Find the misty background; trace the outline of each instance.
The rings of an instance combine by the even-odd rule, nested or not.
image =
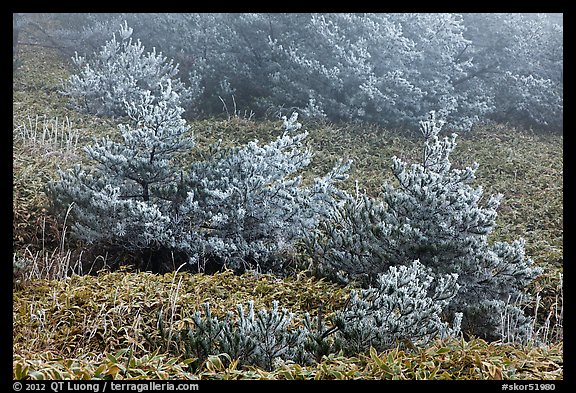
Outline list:
[[[392,127],[411,127],[433,110],[442,116],[454,130],[469,130],[476,124],[495,121],[550,131],[561,131],[563,127],[563,15],[536,13],[415,13],[410,14],[290,13],[128,13],[118,14],[73,13],[69,14],[13,14],[14,66],[18,66],[18,45],[36,45],[47,40],[69,58],[76,53],[90,60],[125,22],[133,31],[131,39],[141,41],[146,51],[157,51],[178,64],[179,78],[197,93],[185,109],[188,118],[204,118],[228,112],[256,118],[274,118],[296,109],[302,117],[326,119],[332,121],[372,122]]]

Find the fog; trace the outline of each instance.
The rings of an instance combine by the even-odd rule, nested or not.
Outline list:
[[[227,111],[247,113],[259,118],[279,117],[288,108],[298,109],[301,116],[339,121],[366,121],[392,126],[409,126],[432,110],[439,111],[453,128],[465,131],[481,121],[503,121],[550,130],[563,130],[563,14],[469,14],[306,14],[302,13],[280,14],[13,14],[15,65],[18,45],[50,45],[70,59],[76,52],[90,60],[102,55],[102,47],[115,36],[119,39],[119,28],[125,22],[133,31],[130,38],[141,42],[145,52],[157,51],[178,65],[178,75],[183,83],[195,91],[195,98],[186,109],[189,117],[207,117]]]

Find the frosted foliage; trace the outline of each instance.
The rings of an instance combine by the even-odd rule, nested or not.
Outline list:
[[[352,292],[345,309],[336,313],[335,322],[339,329],[338,333],[344,341],[346,350],[351,354],[363,352],[373,347],[379,350],[389,349],[398,345],[426,345],[436,338],[454,337],[459,334],[461,315],[456,314],[452,325],[442,320],[442,314],[458,290],[457,274],[441,275],[434,277],[427,268],[416,260],[412,264],[405,266],[391,266],[387,272],[379,274],[376,285],[370,288]]]
[[[125,22],[109,41],[104,44],[98,53],[91,59],[75,54],[73,61],[80,71],[78,74],[72,75],[64,85],[63,94],[69,96],[73,105],[81,110],[100,115],[114,115],[121,116],[126,115],[126,107],[124,103],[137,103],[143,100],[145,95],[149,95],[161,102],[162,89],[168,86],[174,94],[178,94],[183,104],[200,93],[188,88],[177,78],[178,66],[156,51],[155,47],[151,52],[144,53],[145,49],[141,42],[132,38],[133,29]]]
[[[509,243],[500,242],[488,243],[488,237],[495,227],[500,195],[484,197],[481,187],[472,187],[477,165],[463,169],[453,168],[449,160],[450,154],[456,146],[455,136],[438,138],[442,123],[431,113],[430,118],[420,124],[424,142],[420,162],[410,165],[399,158],[393,157],[392,171],[399,187],[385,183],[381,198],[372,198],[365,195],[349,196],[346,203],[337,208],[332,220],[320,225],[322,235],[308,242],[319,261],[319,268],[326,274],[345,280],[356,278],[373,283],[378,275],[393,266],[410,264],[417,259],[435,275],[457,273],[460,289],[446,310],[464,313],[463,325],[473,334],[495,339],[499,330],[498,322],[483,315],[475,315],[484,303],[505,302],[510,295],[516,295],[541,272],[524,253],[524,243],[522,239]],[[471,321],[477,317],[486,321],[483,325]]]
[[[86,170],[77,166],[71,171],[60,171],[61,180],[50,183],[48,189],[55,206],[67,206],[73,203],[72,216],[73,230],[77,237],[89,243],[99,243],[130,250],[153,249],[170,243],[173,235],[170,225],[172,219],[169,214],[172,203],[178,192],[178,176],[172,169],[175,155],[193,146],[193,140],[186,135],[189,128],[181,117],[183,110],[178,104],[178,96],[171,90],[169,80],[167,86],[160,89],[162,96],[153,99],[149,91],[141,96],[139,103],[125,104],[130,123],[118,126],[123,142],[117,142],[108,137],[104,138],[85,148],[88,158],[94,162],[93,168]]]
[[[222,263],[234,268],[260,268],[268,270],[279,252],[289,251],[296,240],[304,238],[307,232],[314,229],[320,219],[330,213],[340,192],[335,186],[335,182],[345,179],[349,163],[341,164],[324,177],[315,179],[310,186],[304,187],[299,173],[310,164],[312,153],[302,145],[308,132],[296,133],[291,132],[301,127],[296,122],[297,115],[292,115],[291,121],[284,120],[284,134],[268,144],[261,146],[255,140],[243,147],[227,150],[213,145],[211,154],[206,160],[195,162],[191,167],[188,178],[189,186],[195,192],[194,207],[189,209],[196,220],[203,223],[198,232],[199,239],[194,242],[187,242],[191,251],[206,258],[216,258]]]
[[[253,302],[248,303],[248,312],[246,315],[241,305],[238,306],[238,314],[237,329],[236,334],[231,337],[247,338],[252,339],[254,350],[250,355],[247,360],[250,364],[255,364],[270,370],[278,359],[290,359],[294,358],[302,338],[302,331],[289,328],[293,318],[293,314],[284,309],[280,310],[277,301],[274,301],[271,310],[262,309],[256,313],[253,307]],[[231,353],[237,340],[232,340],[228,339],[223,346],[227,353]]]
[[[282,116],[283,122],[283,126],[284,130],[289,131],[295,131],[301,128],[303,126],[297,121],[298,117],[298,113],[297,112],[293,112],[293,113],[289,119],[287,119],[286,116]]]
[[[193,269],[217,269],[225,266],[235,269],[283,270],[282,258],[294,251],[295,243],[316,227],[321,218],[329,216],[341,193],[334,184],[344,179],[350,163],[339,163],[334,170],[303,187],[300,173],[310,164],[312,153],[303,145],[308,132],[297,132],[301,126],[295,112],[284,122],[282,135],[264,146],[254,140],[243,147],[224,149],[217,145],[212,146],[202,159],[183,166],[181,158],[194,144],[185,120],[181,118],[183,110],[179,105],[179,96],[168,81],[160,90],[157,98],[147,91],[137,102],[125,103],[125,110],[130,121],[119,126],[121,139],[105,137],[84,149],[93,164],[88,170],[78,166],[71,171],[60,171],[60,180],[49,183],[48,190],[54,208],[63,214],[72,203],[70,220],[74,234],[86,243],[143,253],[163,253],[188,262]]]

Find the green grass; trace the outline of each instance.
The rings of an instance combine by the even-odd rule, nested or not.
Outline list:
[[[397,350],[359,355],[352,358],[333,356],[314,366],[281,365],[270,372],[251,368],[238,370],[233,362],[226,366],[217,358],[210,358],[197,374],[190,374],[187,359],[154,350],[143,337],[143,332],[153,335],[158,312],[177,327],[204,301],[209,301],[217,314],[233,310],[236,304],[254,300],[256,308],[269,307],[273,298],[297,315],[309,312],[314,315],[319,305],[324,304],[327,313],[343,305],[350,290],[302,274],[297,277],[280,278],[267,275],[233,275],[229,272],[213,275],[174,273],[161,276],[132,271],[104,272],[94,276],[65,276],[59,266],[75,266],[82,255],[67,233],[65,224],[49,214],[43,188],[47,181],[56,178],[58,168],[65,169],[84,160],[82,148],[96,137],[116,134],[116,121],[82,114],[67,107],[67,100],[58,93],[60,83],[72,72],[69,63],[54,50],[36,47],[22,47],[21,54],[23,65],[15,75],[13,85],[13,182],[13,247],[16,256],[33,262],[31,270],[18,277],[14,288],[13,327],[13,374],[15,378],[68,378],[339,379],[371,378],[396,379],[444,378],[451,379],[563,379],[561,322],[563,257],[563,136],[553,134],[540,134],[503,125],[480,127],[472,133],[460,135],[451,161],[458,167],[479,163],[476,184],[481,185],[487,194],[504,193],[504,199],[499,211],[498,226],[491,239],[497,241],[525,238],[527,254],[546,271],[529,290],[540,295],[540,303],[529,307],[537,311],[542,328],[548,318],[550,345],[542,347],[500,345],[479,340],[437,342],[430,347],[408,352]],[[307,123],[302,121],[310,134],[308,142],[315,155],[312,165],[305,174],[307,179],[326,173],[342,158],[354,160],[354,165],[343,187],[352,192],[357,187],[377,196],[384,181],[391,181],[391,157],[417,158],[420,151],[417,136],[366,124]],[[254,121],[241,118],[196,120],[189,124],[197,142],[187,159],[198,157],[212,143],[221,139],[224,145],[233,146],[257,139],[264,144],[280,134],[281,121]],[[18,132],[38,116],[42,119],[68,119],[78,136],[78,144],[69,150],[49,139],[31,141]]]

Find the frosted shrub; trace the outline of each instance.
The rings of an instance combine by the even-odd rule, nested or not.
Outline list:
[[[236,313],[229,312],[223,320],[213,316],[208,302],[202,305],[202,311],[196,311],[188,321],[184,329],[167,333],[160,319],[159,324],[162,338],[174,337],[177,350],[184,352],[186,356],[197,359],[198,366],[210,356],[227,353],[229,361],[237,360],[241,366],[254,365],[271,371],[278,363],[293,362],[305,364],[321,360],[322,356],[341,351],[349,355],[364,353],[371,348],[381,351],[399,346],[416,346],[425,345],[437,338],[455,337],[458,333],[461,315],[456,313],[451,324],[441,319],[445,309],[458,290],[457,274],[433,277],[429,270],[415,260],[410,266],[391,267],[388,272],[379,275],[377,287],[353,291],[345,308],[336,312],[330,329],[324,329],[323,321],[318,321],[318,327],[314,326],[310,315],[306,314],[300,326],[293,321],[293,314],[287,310],[279,308],[278,302],[274,301],[271,308],[255,311],[253,302],[249,302],[247,312],[241,304],[237,305]]]
[[[437,136],[443,125],[432,112],[431,118],[420,125],[425,140],[420,163],[410,165],[398,158],[393,158],[392,171],[400,187],[384,184],[381,200],[362,195],[351,197],[337,210],[332,220],[322,224],[322,235],[309,243],[319,261],[319,268],[327,274],[344,279],[359,278],[372,284],[378,275],[393,266],[410,264],[416,259],[430,270],[434,276],[454,273],[458,275],[459,290],[447,309],[450,313],[463,312],[462,328],[465,332],[489,338],[497,338],[500,331],[498,317],[490,312],[497,305],[503,307],[510,295],[515,296],[540,273],[540,269],[532,266],[532,262],[524,253],[524,243],[522,239],[509,243],[500,242],[488,243],[488,237],[494,228],[501,194],[483,198],[482,187],[471,187],[478,164],[462,169],[453,169],[448,157],[456,145],[454,135],[441,139]]]
[[[139,40],[134,41],[131,37],[133,30],[125,23],[120,28],[117,39],[116,33],[91,60],[76,54],[73,59],[74,64],[80,69],[80,73],[71,76],[64,86],[63,94],[70,97],[72,104],[78,108],[94,114],[112,116],[126,116],[126,107],[124,103],[139,103],[145,95],[150,94],[155,99],[160,100],[162,88],[170,84],[172,90],[180,96],[181,105],[199,93],[185,87],[177,77],[179,65],[175,65],[154,48],[151,52],[144,53],[144,48]]]
[[[376,286],[370,288],[352,292],[350,299],[345,309],[336,313],[335,324],[338,328],[338,338],[342,341],[341,345],[350,355],[366,351],[371,347],[381,351],[397,346],[423,346],[438,338],[454,337],[459,333],[462,314],[455,314],[452,326],[447,322],[442,320],[443,313],[458,291],[457,274],[441,275],[433,276],[430,270],[416,260],[408,266],[391,266],[387,272],[378,275]]]

